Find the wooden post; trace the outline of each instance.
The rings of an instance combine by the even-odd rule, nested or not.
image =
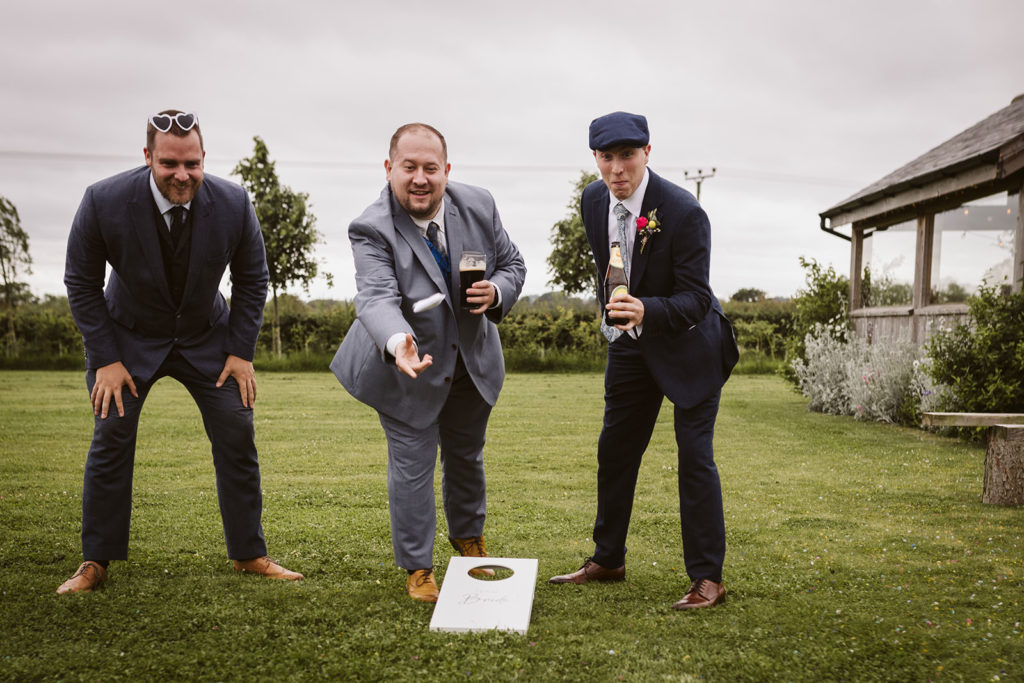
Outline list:
[[[918,313],[920,309],[930,304],[930,297],[932,257],[934,235],[934,214],[930,213],[918,217],[917,228],[915,262],[915,272],[913,288],[913,311],[911,323],[911,340],[917,343],[922,343],[926,335],[924,318]]]
[[[1024,505],[1024,425],[998,425],[989,428],[988,443],[985,461],[984,486],[982,502],[988,504],[1013,505]]]
[[[913,306],[915,310],[927,306],[930,302],[930,296],[932,257],[934,233],[934,214],[929,213],[918,217],[917,226],[914,287],[913,292]]]
[[[1024,186],[1023,184],[1018,194],[1018,211],[1016,228],[1014,240],[1014,261],[1011,270],[1012,290],[1019,293],[1024,285]]]
[[[864,228],[853,227],[851,231],[851,253],[849,287],[849,308],[851,312],[862,307],[862,269],[864,238]]]

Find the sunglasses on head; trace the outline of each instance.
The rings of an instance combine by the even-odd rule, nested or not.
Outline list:
[[[179,113],[174,115],[164,114],[155,114],[149,118],[149,123],[156,129],[161,132],[166,133],[170,131],[173,123],[177,123],[180,129],[187,132],[193,128],[197,123],[197,116],[193,113]]]

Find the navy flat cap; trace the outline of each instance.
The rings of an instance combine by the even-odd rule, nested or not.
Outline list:
[[[644,116],[620,111],[605,115],[595,119],[591,122],[589,132],[590,149],[595,150],[601,150],[624,144],[636,147],[645,147],[649,142],[649,131],[647,121]]]

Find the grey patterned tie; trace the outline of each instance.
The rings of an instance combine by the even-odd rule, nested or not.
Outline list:
[[[627,282],[629,282],[631,263],[630,243],[626,240],[626,218],[630,215],[628,211],[621,202],[615,206],[613,210],[617,220],[617,227],[619,240]]]
[[[620,201],[613,209],[616,219],[620,252],[622,256],[625,275],[628,283],[630,274],[630,252],[628,243],[626,240],[626,219],[629,214],[629,212]],[[615,341],[622,333],[622,331],[614,327],[607,325],[602,314],[601,323],[601,331],[610,343]]]

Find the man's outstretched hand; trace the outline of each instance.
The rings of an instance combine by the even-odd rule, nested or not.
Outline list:
[[[399,343],[395,349],[395,359],[396,365],[400,371],[413,378],[417,377],[419,373],[432,364],[432,357],[428,354],[423,356],[422,359],[418,356],[418,350],[411,334],[407,333],[404,339]]]

